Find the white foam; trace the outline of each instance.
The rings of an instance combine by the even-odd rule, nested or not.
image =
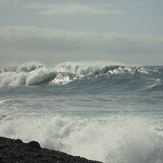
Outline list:
[[[35,62],[33,62],[25,63],[21,65],[14,68],[10,68],[7,70],[0,73],[0,86],[11,86],[30,85],[34,85],[41,84],[47,81],[48,81],[50,85],[57,84],[66,84],[77,79],[82,79],[86,76],[93,75],[91,76],[95,77],[100,74],[110,75],[114,75],[133,74],[139,73],[141,74],[145,74],[160,73],[160,71],[156,69],[154,70],[149,68],[128,66],[124,66],[123,64],[114,62],[107,62],[101,61],[99,62],[67,62],[59,64],[53,67],[48,67],[42,64]]]
[[[13,99],[8,99],[0,101],[0,105],[9,104],[22,103],[22,101]]]
[[[163,138],[159,131],[151,125],[149,120],[143,118],[131,116],[113,116],[107,117],[85,118],[69,116],[51,115],[44,115],[42,118],[37,115],[30,114],[25,116],[21,115],[17,117],[11,117],[7,118],[7,116],[1,120],[1,126],[0,130],[1,136],[5,136],[15,138],[20,138],[24,141],[27,142],[31,140],[36,140],[40,142],[41,146],[69,153],[69,154],[78,155],[85,157],[89,159],[98,160],[107,163],[154,163],[163,161]]]
[[[0,73],[0,86],[11,86],[30,85],[34,85],[39,84],[49,79],[50,77],[50,84],[66,84],[78,78],[78,76],[83,77],[83,75],[88,75],[93,74],[97,72],[99,73],[103,73],[111,63],[105,62],[67,62],[60,64],[59,64],[54,67],[48,67],[40,63],[34,62],[27,62],[29,63],[25,63],[13,68],[9,67],[4,72]],[[70,75],[72,74],[76,75],[74,76]]]
[[[48,67],[40,63],[36,62],[27,62],[25,63],[24,63],[18,66],[16,70],[18,72],[28,72],[36,70],[40,68],[46,67]]]
[[[82,62],[67,62],[59,64],[55,66],[55,70],[61,72],[67,72],[80,75],[90,75],[96,73],[96,72],[103,73],[107,67],[117,65],[123,65],[122,63],[116,62],[109,62],[101,61],[91,62],[86,61]]]
[[[37,69],[30,72],[5,72],[0,74],[0,86],[16,86],[25,85],[40,84],[40,83],[45,81],[46,80],[50,77],[51,77],[52,74],[55,74],[48,69],[46,68],[39,68],[41,69]]]

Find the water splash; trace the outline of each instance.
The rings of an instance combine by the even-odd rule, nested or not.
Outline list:
[[[40,117],[35,118],[35,115],[34,115],[24,117],[24,116],[7,119],[6,117],[1,123],[1,130],[0,128],[1,135],[10,137],[15,138],[20,138],[24,141],[36,140],[40,142],[42,146],[52,149],[58,150],[69,153],[75,155],[79,155],[91,159],[102,161],[105,163],[111,162],[122,163],[149,163],[158,162],[158,163],[163,161],[163,135],[160,135],[160,133],[151,123],[150,119],[143,118],[132,116],[125,116],[121,115],[115,116],[103,117],[85,118],[70,116],[65,117],[60,115],[55,115]]]

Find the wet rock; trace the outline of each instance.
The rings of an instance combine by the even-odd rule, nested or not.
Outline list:
[[[16,140],[2,137],[0,137],[0,163],[58,163],[99,163],[101,162],[88,160],[87,159],[77,156],[68,155],[68,154],[62,152],[51,150],[45,148],[41,148],[40,144],[38,142],[34,141],[32,141],[28,143],[24,143],[19,139]]]
[[[27,145],[32,148],[38,149],[42,149],[41,148],[40,144],[36,141],[32,141],[27,144]]]
[[[16,139],[15,142],[17,144],[23,144],[22,140],[18,139]]]
[[[2,150],[8,147],[8,145],[4,144],[0,144],[0,150]]]

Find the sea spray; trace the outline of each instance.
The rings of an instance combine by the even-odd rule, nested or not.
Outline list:
[[[159,131],[152,125],[150,119],[133,116],[126,116],[122,115],[91,118],[84,118],[73,116],[69,116],[67,117],[59,115],[53,115],[41,117],[36,117],[39,115],[27,115],[29,116],[11,117],[5,117],[1,123],[1,129],[0,131],[3,136],[14,138],[20,138],[24,141],[37,140],[44,147],[70,153],[74,155],[79,155],[90,159],[94,159],[105,162],[111,162],[138,163],[150,163],[162,161],[163,145],[163,135],[159,135]]]

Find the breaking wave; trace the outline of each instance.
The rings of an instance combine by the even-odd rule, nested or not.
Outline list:
[[[91,119],[76,117],[62,117],[59,115],[48,117],[44,117],[36,118],[33,114],[30,118],[29,116],[11,118],[7,116],[2,119],[0,132],[4,135],[8,137],[14,138],[18,138],[20,137],[23,141],[28,142],[31,140],[36,140],[41,143],[42,147],[46,147],[52,149],[59,150],[71,154],[75,155],[79,155],[86,158],[98,160],[107,163],[109,162],[114,163],[148,163],[161,163],[163,159],[162,153],[163,151],[162,144],[163,146],[163,138],[160,132],[155,126],[152,126],[148,120],[143,118],[131,116],[126,117],[121,115],[117,116],[104,117],[92,118]]]
[[[163,87],[162,77],[163,73],[163,67],[159,66],[143,66],[145,67],[137,66],[127,66],[119,63],[97,62],[67,62],[56,65],[52,67],[48,67],[48,66],[40,63],[34,62],[28,62],[30,63],[25,63],[18,66],[12,67],[2,68],[0,75],[0,86],[23,86],[38,85],[36,86],[43,85],[50,85],[48,86],[68,84],[76,81],[81,83],[86,81],[92,84],[102,83],[104,84],[112,83],[116,84],[117,82],[122,84],[127,82],[130,85],[135,85],[134,81],[135,82],[139,83],[139,86],[144,84],[148,87],[156,89],[162,89]],[[148,78],[148,83],[145,82],[147,78]]]

